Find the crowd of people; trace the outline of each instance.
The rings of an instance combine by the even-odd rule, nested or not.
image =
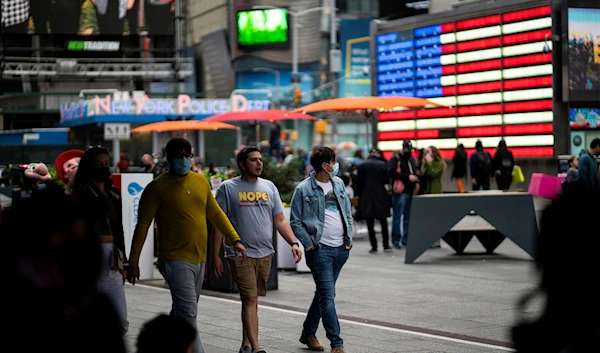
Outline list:
[[[2,214],[0,229],[2,234],[21,234],[6,238],[12,253],[2,258],[10,280],[16,287],[10,294],[11,305],[8,311],[10,322],[9,337],[20,337],[22,327],[31,315],[42,318],[49,328],[33,346],[70,352],[86,347],[86,351],[124,351],[123,336],[129,329],[124,283],[135,284],[140,278],[139,259],[152,221],[157,227],[158,268],[168,285],[172,299],[170,316],[162,315],[147,323],[138,338],[138,353],[151,352],[153,347],[167,347],[174,352],[204,352],[197,328],[197,308],[205,273],[208,269],[218,277],[228,270],[237,285],[242,303],[241,353],[266,353],[259,341],[258,297],[265,296],[275,250],[271,238],[275,229],[289,245],[297,263],[304,256],[314,278],[315,292],[313,299],[307,298],[307,315],[299,334],[299,341],[313,351],[325,350],[315,335],[321,321],[333,353],[345,352],[335,304],[335,285],[353,246],[353,228],[356,219],[366,220],[372,253],[379,251],[374,226],[376,220],[381,223],[384,252],[406,245],[412,195],[442,193],[442,176],[447,166],[436,146],[426,147],[415,159],[412,143],[404,140],[403,149],[386,161],[380,150],[371,149],[365,160],[360,152],[347,162],[332,148],[317,146],[307,156],[309,174],[296,187],[292,197],[289,223],[284,214],[278,188],[270,181],[262,178],[264,157],[257,147],[247,146],[236,152],[235,161],[241,175],[223,182],[214,195],[208,179],[193,171],[193,149],[187,140],[175,137],[165,146],[168,169],[158,175],[144,190],[139,201],[138,218],[130,249],[125,248],[120,192],[112,183],[108,150],[100,146],[63,152],[55,161],[58,175],[65,187],[45,187],[50,176],[44,164],[31,164],[24,172],[30,185],[30,193]],[[509,188],[515,158],[502,140],[493,158],[478,141],[475,153],[468,157],[463,145],[455,152],[453,176],[463,186],[469,162],[474,188],[490,189],[490,179],[495,178],[500,189]],[[579,156],[570,159],[566,182],[570,189],[566,198],[598,191],[600,183],[596,157],[600,155],[600,139],[596,139]],[[151,173],[157,166],[161,156],[144,155],[143,160]],[[24,227],[33,217],[43,227]],[[223,245],[228,266],[224,266],[219,254]],[[387,222],[392,209],[392,232],[390,240]],[[61,332],[69,332],[70,340],[57,340]],[[116,168],[126,169],[128,164],[122,157]],[[211,253],[210,269],[204,268]],[[155,334],[161,330],[173,335]],[[209,235],[213,246],[209,250]],[[306,252],[300,250],[299,241]]]

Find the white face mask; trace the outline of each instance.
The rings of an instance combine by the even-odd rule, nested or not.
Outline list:
[[[339,169],[339,163],[336,163],[336,164],[332,166],[330,164],[326,164],[328,165],[333,168],[331,172],[328,171],[330,177],[334,177],[338,175]]]

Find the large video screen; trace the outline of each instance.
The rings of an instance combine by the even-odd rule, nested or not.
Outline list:
[[[237,13],[238,47],[241,49],[263,48],[267,47],[278,48],[285,48],[289,47],[289,37],[288,16],[287,9],[267,9],[240,11]]]
[[[552,42],[545,39],[552,36],[552,6],[542,6],[517,11],[498,13],[380,34],[375,37],[376,45],[375,89],[378,96],[402,96],[426,98],[446,106],[441,108],[399,111],[379,114],[378,131],[379,148],[389,154],[393,151],[401,150],[403,139],[414,140],[418,149],[437,146],[445,157],[451,158],[457,146],[462,144],[471,152],[477,140],[481,140],[485,148],[492,152],[503,138],[517,157],[550,157],[554,156],[553,113],[553,71],[552,54],[546,45],[552,48]]]
[[[2,34],[42,34],[90,36],[97,35],[136,35],[144,33],[151,35],[174,35],[174,20],[175,0],[62,0],[58,1],[2,0],[1,5]]]
[[[572,130],[581,130],[596,129],[600,129],[600,108],[570,108],[570,125]]]
[[[582,8],[568,8],[569,26],[568,34],[569,38],[569,66],[570,70],[569,79],[569,87],[571,91],[584,90],[600,90],[600,9]]]

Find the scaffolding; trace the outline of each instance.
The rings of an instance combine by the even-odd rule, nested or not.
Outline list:
[[[13,57],[5,57],[2,66],[2,73],[3,77],[16,76],[35,78],[70,77],[93,78],[104,77],[108,78],[115,77],[135,77],[150,80],[156,79],[161,80],[168,79],[181,80],[193,75],[193,58],[161,59],[68,59]]]

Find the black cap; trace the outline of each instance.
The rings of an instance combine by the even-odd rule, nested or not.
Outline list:
[[[405,149],[412,150],[413,148],[412,142],[409,140],[404,140],[403,145],[402,145],[404,150]]]
[[[370,156],[371,155],[381,155],[382,153],[381,151],[375,148],[374,148],[369,151]]]

